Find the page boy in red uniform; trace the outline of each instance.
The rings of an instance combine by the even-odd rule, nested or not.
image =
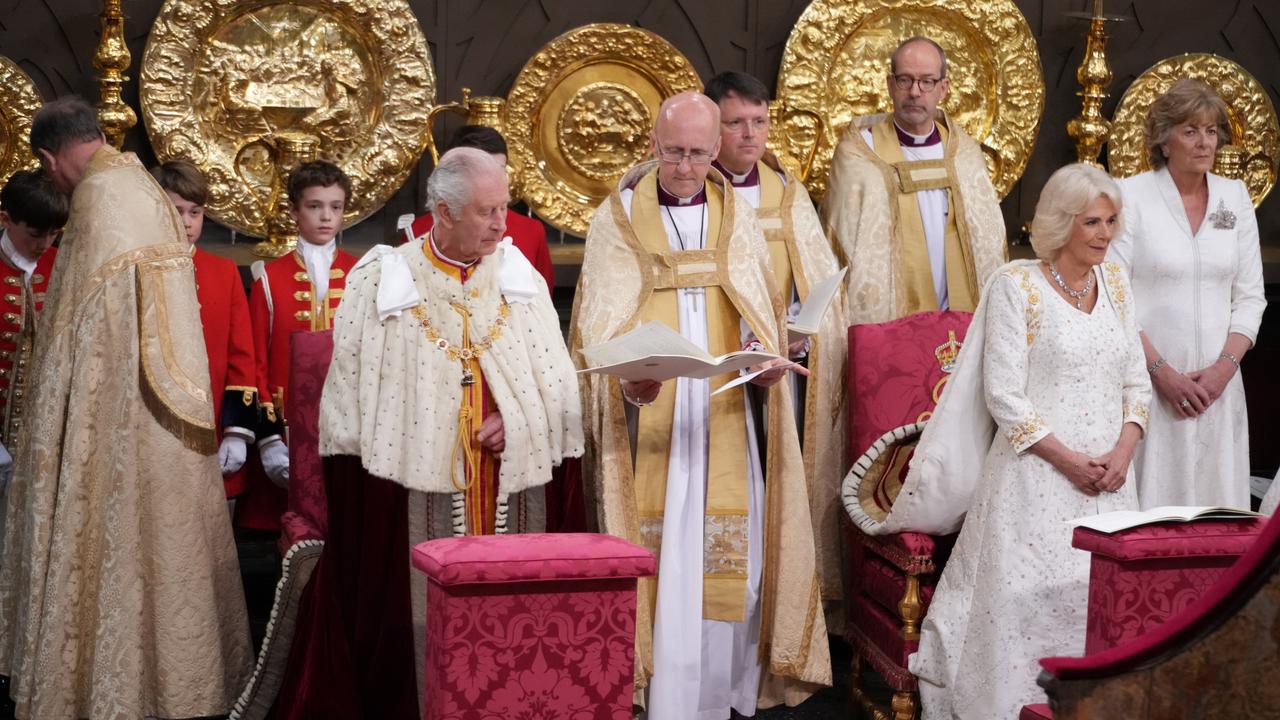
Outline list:
[[[340,168],[326,160],[303,163],[290,173],[288,187],[290,210],[300,232],[295,251],[269,263],[255,262],[249,303],[260,386],[263,390],[266,424],[260,429],[258,442],[262,473],[250,472],[250,490],[235,511],[237,524],[248,529],[279,530],[281,516],[286,509],[289,462],[283,427],[287,420],[282,414],[290,367],[289,336],[296,331],[329,331],[355,257],[336,248],[336,235],[342,227],[344,209],[351,192],[351,181]]]

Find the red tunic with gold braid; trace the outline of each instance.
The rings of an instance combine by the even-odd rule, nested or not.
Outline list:
[[[278,424],[287,422],[283,410],[290,369],[290,335],[296,331],[321,331],[330,329],[344,290],[347,276],[358,258],[339,250],[335,251],[329,274],[329,285],[326,297],[318,299],[301,254],[297,250],[265,265],[266,284],[269,288],[270,303],[262,279],[255,280],[250,292],[249,309],[253,331],[258,383],[267,420]],[[236,523],[244,527],[277,531],[287,503],[287,492],[276,486],[267,478],[257,460],[250,463],[248,491],[236,507]]]
[[[26,283],[24,271],[13,264],[7,256],[0,252],[0,352],[0,414],[4,421],[0,428],[0,444],[11,450],[21,428],[26,378],[30,370],[31,356],[34,345],[38,313],[42,309],[45,293],[58,249],[51,247],[38,259],[29,288]]]
[[[247,298],[238,268],[232,261],[195,248],[193,258],[202,326],[208,357],[215,416],[218,421],[219,442],[224,432],[233,432],[252,442],[258,422],[259,408],[257,370],[254,358],[254,345]],[[223,477],[226,496],[233,497],[243,492],[246,486],[245,474],[242,470]]]

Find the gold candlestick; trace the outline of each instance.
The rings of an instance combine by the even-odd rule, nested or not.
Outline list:
[[[99,120],[108,142],[118,149],[122,146],[124,134],[137,123],[137,115],[123,100],[121,94],[122,86],[129,78],[122,73],[128,69],[131,59],[124,36],[124,17],[121,7],[121,0],[104,0],[104,6],[100,18],[100,42],[94,56],[92,65],[101,73],[99,81],[100,89],[100,100],[97,107]]]
[[[1107,63],[1105,48],[1107,36],[1104,25],[1109,18],[1103,15],[1103,0],[1094,0],[1085,53],[1077,73],[1077,79],[1083,89],[1076,94],[1082,97],[1082,113],[1067,124],[1067,133],[1075,142],[1078,161],[1101,167],[1097,159],[1111,132],[1111,123],[1101,113],[1102,102],[1109,96],[1106,90],[1114,77]]]

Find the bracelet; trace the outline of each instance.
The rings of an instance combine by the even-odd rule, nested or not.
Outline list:
[[[1236,370],[1239,371],[1240,367],[1240,362],[1235,356],[1230,353],[1226,352],[1221,352],[1217,359],[1225,359],[1230,361],[1234,365]]]
[[[1150,375],[1154,375],[1159,369],[1163,367],[1167,364],[1165,359],[1159,358],[1152,363],[1148,366],[1147,370]]]

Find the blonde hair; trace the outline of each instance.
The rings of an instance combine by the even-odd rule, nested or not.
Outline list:
[[[1031,243],[1037,257],[1045,261],[1053,260],[1061,249],[1069,240],[1076,217],[1099,197],[1106,196],[1113,204],[1119,218],[1122,208],[1122,200],[1119,186],[1106,172],[1094,166],[1080,163],[1063,166],[1051,176],[1042,190],[1031,225]]]
[[[1157,169],[1164,167],[1167,161],[1161,146],[1167,141],[1173,128],[1194,118],[1208,117],[1215,119],[1219,132],[1219,146],[1231,142],[1231,136],[1226,105],[1222,98],[1208,86],[1199,80],[1185,78],[1175,82],[1169,89],[1152,103],[1144,123],[1144,138],[1150,168]]]

